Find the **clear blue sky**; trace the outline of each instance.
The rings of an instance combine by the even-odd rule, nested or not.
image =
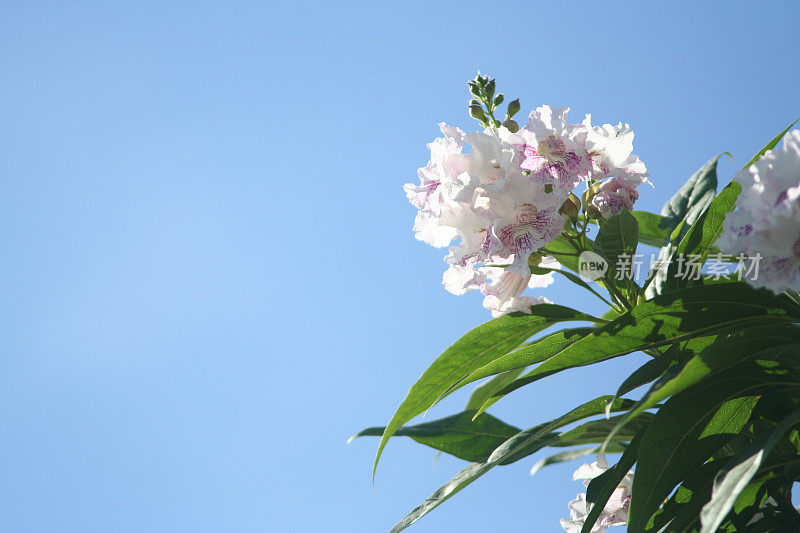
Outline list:
[[[476,296],[454,297],[440,288],[443,252],[418,243],[411,234],[413,213],[400,188],[424,163],[439,120],[474,129],[465,112],[467,82],[478,69],[495,77],[508,98],[520,97],[525,111],[542,103],[571,106],[577,120],[591,112],[596,122],[629,122],[636,133],[636,152],[648,165],[657,189],[644,191],[639,206],[657,210],[689,174],[717,152],[730,151],[737,161],[720,163],[721,181],[800,113],[800,10],[794,1],[749,5],[726,2],[635,7],[637,3],[492,3],[298,4],[192,3],[5,2],[0,23],[0,327],[0,530],[7,532],[383,532],[463,465],[444,457],[433,467],[434,452],[401,438],[389,443],[373,489],[369,478],[377,440],[344,441],[358,428],[384,424],[427,364],[462,333],[490,317]],[[557,521],[581,486],[570,479],[575,463],[551,468],[529,478],[533,458],[493,472],[417,524],[412,531],[559,531]],[[500,402],[492,411],[507,421],[525,428],[615,388],[641,358],[636,356],[556,376]],[[584,295],[560,282],[546,294],[558,303],[598,311]],[[466,399],[466,391],[431,411],[429,418],[456,412]]]

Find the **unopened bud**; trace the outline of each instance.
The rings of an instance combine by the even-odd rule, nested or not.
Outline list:
[[[509,118],[503,121],[502,125],[507,128],[510,132],[515,133],[519,131],[519,126],[517,122]]]
[[[520,109],[520,104],[519,99],[515,99],[508,104],[508,108],[507,113],[508,118],[512,118]]]
[[[487,101],[491,101],[495,91],[495,80],[493,79],[487,82],[484,87],[484,91],[487,97]]]
[[[469,81],[471,82],[468,82],[469,89],[471,94],[477,98],[480,98],[482,95],[481,90],[477,83],[473,81]]]
[[[568,198],[561,207],[559,211],[561,214],[570,220],[575,221],[580,211],[581,207],[580,199],[572,193],[570,193]]]
[[[469,104],[469,110],[470,116],[481,122],[485,123],[487,120],[486,116],[481,106],[474,104]]]

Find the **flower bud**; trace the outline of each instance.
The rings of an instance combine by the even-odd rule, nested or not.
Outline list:
[[[484,87],[484,91],[487,97],[487,101],[491,101],[495,91],[495,80],[493,79],[487,82]]]
[[[508,104],[507,115],[508,118],[512,118],[520,109],[520,104],[519,99],[515,99]]]
[[[481,98],[482,93],[480,88],[476,82],[472,81],[471,80],[468,84],[470,92],[473,96],[477,98]]]
[[[559,211],[563,216],[570,220],[575,221],[581,208],[581,204],[580,200],[577,196],[572,193],[570,193],[568,198],[561,207]]]
[[[478,105],[474,104],[469,104],[469,112],[471,117],[484,123],[488,120],[482,108],[478,103]]]
[[[519,131],[519,126],[517,122],[509,118],[507,118],[502,124],[503,126],[507,128],[510,132],[515,133]]]
[[[594,220],[598,220],[603,218],[601,213],[599,209],[595,206],[591,204],[589,204],[586,209],[587,217]]]
[[[501,93],[494,98],[493,104],[495,107],[501,104],[504,100],[504,95]]]

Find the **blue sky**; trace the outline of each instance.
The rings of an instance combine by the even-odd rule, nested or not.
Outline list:
[[[424,163],[439,120],[474,129],[465,112],[467,82],[479,69],[496,77],[507,98],[520,97],[524,111],[541,104],[570,105],[577,120],[591,112],[596,123],[628,121],[636,133],[635,147],[657,186],[642,193],[639,207],[656,210],[690,174],[716,153],[729,150],[737,161],[719,164],[723,182],[763,144],[800,114],[800,35],[796,2],[775,2],[754,7],[723,2],[637,6],[633,3],[456,3],[348,4],[192,3],[9,2],[0,21],[0,251],[0,325],[0,530],[11,532],[384,532],[463,465],[444,456],[433,467],[434,452],[404,439],[393,439],[383,455],[374,491],[369,478],[377,440],[345,441],[360,428],[384,423],[431,360],[468,329],[489,318],[476,295],[454,297],[440,287],[443,253],[412,239],[413,212],[400,189]],[[492,472],[416,525],[412,531],[559,531],[557,521],[581,486],[569,479],[576,464],[555,466],[529,478],[533,458]],[[496,404],[494,414],[517,426],[529,427],[600,394],[611,393],[642,358],[636,355],[549,378]],[[601,309],[561,281],[545,293],[557,302],[594,312]],[[440,404],[428,417],[459,411],[467,391]]]

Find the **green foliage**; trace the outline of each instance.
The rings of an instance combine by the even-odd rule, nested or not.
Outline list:
[[[697,337],[729,331],[749,325],[792,322],[800,320],[800,307],[785,297],[777,298],[763,291],[757,291],[741,283],[728,283],[684,290],[659,296],[636,306],[621,316],[573,342],[557,345],[558,349],[536,367],[493,395],[477,412],[482,412],[505,395],[523,386],[566,369],[592,364],[638,351],[642,351]]]
[[[566,321],[597,321],[594,317],[563,306],[548,304],[532,306],[530,314],[513,313],[488,322],[472,330],[450,347],[438,358],[412,387],[387,427],[381,439],[375,461],[373,472],[376,468],[382,451],[388,440],[403,424],[430,408],[446,393],[465,376],[474,370],[515,349],[531,336],[556,323]]]
[[[653,278],[648,286],[648,297],[688,285],[677,281],[677,257],[686,257],[690,253],[679,245],[686,234],[691,231],[697,221],[703,216],[710,205],[714,203],[718,179],[716,171],[720,154],[714,157],[698,170],[662,208],[661,228],[669,232],[658,257],[658,267],[649,275]]]
[[[680,481],[706,462],[712,455],[745,427],[759,399],[758,392],[769,385],[778,386],[780,379],[757,373],[751,365],[742,365],[715,380],[706,381],[669,400],[657,413],[643,437],[641,447],[648,452],[639,456],[632,491],[629,526],[632,531],[643,530],[652,515]]]
[[[594,251],[605,258],[609,265],[606,277],[612,279],[619,272],[618,264],[628,258],[628,266],[630,266],[638,244],[638,223],[636,218],[625,209],[610,217],[600,228],[594,242]],[[629,272],[622,272],[623,276],[629,280],[631,276]]]
[[[604,413],[608,402],[613,400],[606,395],[586,403],[558,418],[520,432],[504,442],[483,462],[476,462],[468,466],[437,490],[393,528],[390,533],[396,533],[406,528],[496,466],[510,464],[530,455],[556,441],[559,437],[552,432],[559,428],[586,418]],[[632,401],[619,399],[612,402],[611,410],[616,411],[629,408]]]
[[[519,433],[520,429],[510,425],[488,414],[482,414],[473,420],[474,410],[466,410],[460,413],[434,421],[406,427],[401,427],[395,432],[394,436],[407,436],[420,443],[468,461],[483,461],[487,459],[491,452],[508,439]],[[382,436],[385,430],[384,426],[364,429],[350,439],[366,436]]]
[[[584,199],[583,214],[566,211],[564,232],[536,253],[530,267],[533,275],[557,273],[609,305],[600,319],[568,307],[550,304],[532,306],[530,314],[512,313],[474,328],[442,353],[411,388],[386,427],[367,428],[355,436],[380,436],[374,469],[390,437],[405,436],[437,450],[471,462],[390,530],[403,530],[497,466],[513,464],[546,448],[557,449],[534,464],[532,474],[546,466],[606,452],[623,453],[616,464],[588,484],[586,499],[592,504],[581,533],[589,533],[625,475],[634,470],[628,532],[735,532],[800,531],[800,515],[791,504],[791,486],[800,479],[800,297],[795,292],[778,295],[738,282],[718,282],[707,276],[693,281],[678,275],[677,257],[695,255],[699,265],[712,253],[727,214],[734,210],[742,188],[733,180],[716,195],[718,155],[693,174],[658,214],[624,210],[605,220],[589,220]],[[609,389],[617,393],[596,398],[555,419],[521,430],[484,412],[512,392],[548,376],[641,351],[652,358]],[[486,127],[498,128],[502,123],[493,114],[505,100],[492,79],[479,74],[470,84],[470,113]],[[639,244],[658,247],[663,266],[652,271],[643,287],[621,271],[623,257],[635,254]],[[408,422],[457,390],[481,380],[460,413],[408,427]],[[610,269],[595,283],[579,277],[578,255],[591,250],[608,260]],[[502,124],[515,131],[519,100],[510,101]],[[537,264],[543,254],[555,256],[564,269],[546,269]],[[747,165],[775,146],[789,127],[767,144]],[[599,224],[594,241],[588,238],[588,223]],[[544,331],[563,322],[584,322],[554,331]],[[645,386],[637,400],[621,398]],[[596,192],[598,182],[588,184]]]
[[[714,484],[710,501],[704,506],[700,516],[702,527],[701,533],[715,533],[738,499],[744,491],[763,463],[766,457],[782,436],[794,426],[800,422],[800,410],[796,410],[787,415],[770,433],[765,433],[755,441],[752,445],[733,460],[736,464],[721,477],[717,476],[717,480]]]

